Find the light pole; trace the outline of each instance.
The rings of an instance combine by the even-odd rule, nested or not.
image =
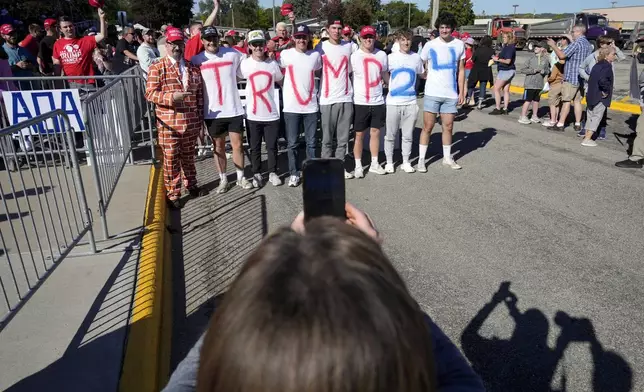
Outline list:
[[[273,28],[273,29],[275,33],[276,25],[275,6],[275,0],[273,0],[272,3],[272,10]]]
[[[514,6],[513,4],[514,11],[513,15],[517,16],[516,15],[516,13],[517,7],[520,5],[516,4]]]
[[[432,13],[431,24],[430,28],[433,29],[438,16],[440,3],[440,0],[432,0]]]
[[[408,6],[408,28],[410,28],[410,24],[411,12],[411,3],[409,3]]]

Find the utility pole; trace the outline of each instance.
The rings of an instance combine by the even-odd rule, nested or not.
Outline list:
[[[514,6],[513,4],[514,11],[513,15],[516,16],[517,12],[515,11],[517,11],[517,7],[520,5],[516,4]]]
[[[612,6],[612,8],[615,8],[615,4],[619,3],[618,2],[614,0],[610,2]]]
[[[273,28],[274,34],[276,31],[276,24],[275,7],[275,0],[273,0],[272,3],[272,14],[273,24]]]
[[[408,28],[410,28],[410,23],[411,7],[411,3],[409,3],[408,6]]]
[[[438,16],[440,3],[440,0],[432,0],[432,13],[431,24],[430,28],[433,29]]]
[[[234,3],[231,2],[231,6],[232,20],[232,27],[235,28],[234,10]]]

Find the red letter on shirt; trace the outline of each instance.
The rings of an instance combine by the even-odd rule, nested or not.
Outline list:
[[[328,72],[330,67],[332,73],[335,78],[338,78],[342,69],[345,68],[345,94],[348,94],[348,57],[344,55],[340,64],[337,69],[329,62],[326,55],[322,57],[323,63],[324,84],[325,90],[325,97],[329,97],[329,74]]]
[[[380,62],[373,58],[364,58],[363,62],[365,77],[365,81],[366,99],[368,103],[370,99],[370,88],[376,87],[381,83],[382,73],[382,66]],[[378,69],[377,77],[374,81],[370,81],[369,76],[370,76],[369,69],[369,63],[372,63],[376,65]]]
[[[309,95],[306,100],[302,99],[298,92],[293,73],[293,65],[289,65],[287,68],[288,75],[291,81],[293,88],[294,94],[297,100],[300,105],[304,106],[308,105],[311,101],[314,88],[314,71],[311,71],[310,76],[310,82]]]
[[[253,114],[256,114],[257,110],[257,97],[267,106],[269,112],[272,112],[272,108],[269,101],[264,95],[270,88],[273,82],[272,79],[272,74],[266,71],[258,71],[250,75],[249,80],[251,86],[253,97]],[[259,76],[264,76],[268,77],[268,81],[265,86],[261,90],[257,90],[255,80]]]
[[[232,66],[233,62],[229,61],[219,62],[212,63],[202,64],[201,69],[202,71],[211,69],[214,70],[215,77],[216,81],[218,100],[219,105],[223,105],[223,94],[221,84],[220,68],[227,66]]]

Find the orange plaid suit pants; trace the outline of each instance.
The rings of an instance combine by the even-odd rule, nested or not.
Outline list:
[[[175,200],[180,198],[182,181],[186,189],[190,189],[196,187],[197,183],[195,161],[195,148],[198,135],[198,130],[187,130],[186,132],[180,133],[166,127],[159,128],[159,144],[162,149],[164,160],[163,166],[164,183],[168,200]]]

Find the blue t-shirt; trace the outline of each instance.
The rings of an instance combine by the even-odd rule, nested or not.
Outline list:
[[[37,61],[29,51],[23,47],[17,46],[14,48],[10,47],[6,42],[3,47],[8,56],[8,61],[11,67],[15,66],[18,62],[23,61],[29,61],[33,65],[37,64]],[[26,77],[33,76],[33,71],[28,69],[13,68],[12,71],[14,77]]]
[[[510,44],[503,47],[498,57],[501,59],[511,59],[510,64],[505,64],[498,62],[498,71],[509,70],[515,70],[516,49],[514,44]]]

